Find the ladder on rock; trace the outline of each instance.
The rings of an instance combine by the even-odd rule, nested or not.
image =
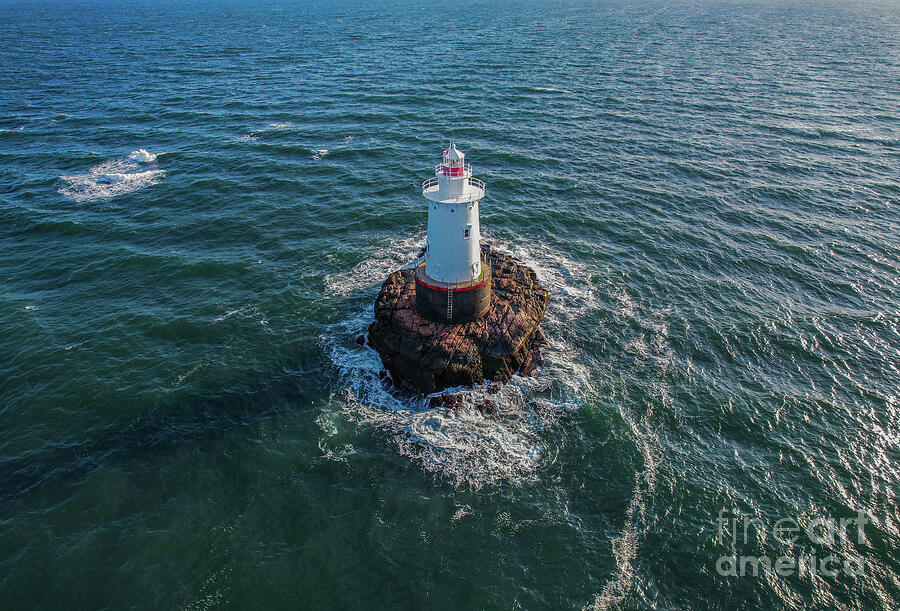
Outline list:
[[[448,288],[447,311],[447,319],[450,320],[452,319],[452,310],[453,302],[452,298],[453,292],[453,287]]]

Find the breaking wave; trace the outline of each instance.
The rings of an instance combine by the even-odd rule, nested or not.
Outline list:
[[[339,458],[352,449],[338,432],[348,425],[374,428],[386,434],[397,452],[453,484],[478,488],[505,480],[517,483],[525,481],[534,474],[545,451],[538,433],[556,419],[559,405],[531,395],[547,388],[548,380],[516,377],[503,386],[486,383],[473,389],[457,388],[426,396],[407,397],[393,391],[376,352],[367,346],[360,346],[354,339],[364,332],[374,315],[371,306],[350,319],[328,328],[322,338],[331,359],[340,371],[341,389],[335,393],[317,421],[324,434],[319,446],[328,458]],[[429,407],[429,398],[441,394],[456,394],[461,401],[453,407]],[[496,413],[487,415],[477,407],[485,401],[496,407]]]
[[[128,159],[135,162],[140,163],[149,163],[155,161],[158,155],[150,153],[142,148],[135,151],[133,151],[128,155]]]
[[[87,173],[60,177],[64,184],[58,189],[58,193],[77,202],[82,202],[102,198],[107,198],[125,194],[150,186],[159,182],[165,174],[164,170],[157,168],[146,168],[144,165],[155,162],[159,154],[150,153],[144,149],[138,149],[121,158],[106,161],[91,168]]]
[[[577,351],[564,341],[565,334],[554,333],[555,324],[546,327],[549,346],[545,349],[543,375],[533,378],[515,376],[505,385],[484,384],[473,389],[464,388],[448,389],[439,394],[457,394],[461,401],[452,407],[429,407],[429,396],[408,397],[395,392],[376,352],[358,341],[375,315],[370,305],[349,318],[327,328],[321,338],[326,351],[339,372],[339,388],[319,417],[319,424],[325,434],[320,445],[328,458],[339,458],[353,447],[339,441],[345,439],[339,432],[348,424],[359,427],[372,427],[386,433],[398,453],[415,461],[424,469],[455,485],[465,485],[477,488],[505,481],[517,484],[530,480],[540,469],[548,450],[541,434],[567,412],[578,407],[582,390],[588,386],[588,371],[578,360]],[[371,293],[373,300],[384,277],[414,260],[425,236],[416,234],[400,241],[392,247],[378,250],[348,272],[325,277],[331,295],[346,296],[362,292]],[[525,261],[535,267],[542,281],[553,287],[564,274],[552,272],[551,262]],[[488,414],[478,407],[486,401],[496,407],[496,412]]]

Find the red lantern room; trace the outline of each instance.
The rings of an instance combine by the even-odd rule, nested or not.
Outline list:
[[[439,175],[454,177],[467,177],[471,176],[471,166],[465,163],[465,155],[451,144],[451,147],[443,152],[443,160],[441,166]]]

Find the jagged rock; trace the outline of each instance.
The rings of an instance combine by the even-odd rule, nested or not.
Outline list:
[[[461,407],[463,402],[463,398],[461,394],[457,393],[448,393],[430,397],[429,402],[429,407],[433,408],[440,407],[444,407],[452,409],[455,411]]]
[[[497,415],[498,411],[497,404],[492,400],[488,399],[484,399],[474,406],[482,415],[487,416],[493,416]]]
[[[534,376],[539,375],[539,368],[543,362],[543,358],[541,353],[541,349],[548,344],[540,328],[536,332],[524,361],[521,366],[521,373],[528,376]]]
[[[472,322],[446,325],[429,321],[416,310],[414,274],[412,270],[400,270],[391,274],[384,283],[375,303],[375,320],[369,327],[368,343],[376,349],[395,383],[417,392],[432,392],[452,386],[472,386],[485,380],[504,382],[518,371],[531,376],[541,364],[539,349],[545,342],[539,328],[549,297],[548,292],[538,281],[535,273],[516,258],[482,247],[492,267],[493,287],[490,312],[482,318]]]

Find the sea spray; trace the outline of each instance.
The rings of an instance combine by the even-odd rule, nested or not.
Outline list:
[[[146,164],[154,162],[158,156],[143,149],[138,149],[121,158],[111,159],[92,167],[86,174],[66,175],[60,177],[64,184],[57,189],[60,194],[77,202],[82,202],[122,195],[156,184],[165,176],[165,170],[158,168],[146,168]]]

